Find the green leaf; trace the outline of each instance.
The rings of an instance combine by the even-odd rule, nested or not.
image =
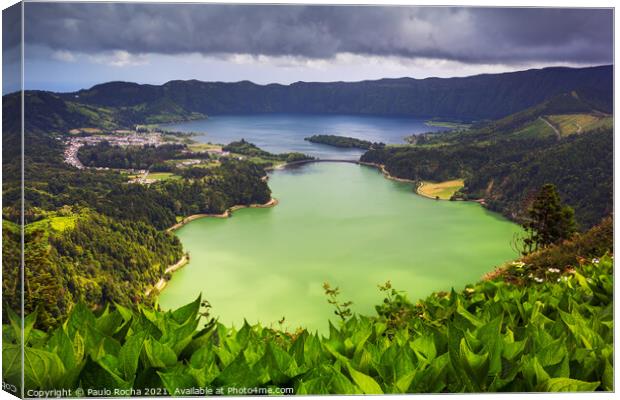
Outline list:
[[[409,344],[412,349],[415,353],[419,360],[429,363],[437,356],[437,352],[434,341],[432,336],[424,335],[417,338]]]
[[[160,343],[154,340],[149,338],[144,343],[144,348],[146,356],[149,366],[156,368],[164,368],[169,366],[173,366],[177,361],[177,357],[173,350],[169,346]]]
[[[190,363],[193,368],[200,369],[204,367],[209,365],[215,361],[215,354],[212,349],[213,348],[208,347],[204,347],[199,349],[193,353],[190,359]]]
[[[490,364],[488,351],[480,355],[476,354],[472,351],[464,338],[460,341],[461,363],[470,377],[472,378],[472,382],[480,389],[484,389],[486,382],[486,378],[488,374]]]
[[[193,395],[189,390],[198,386],[194,378],[188,373],[179,371],[167,372],[158,371],[157,373],[160,377],[169,395],[174,396],[188,396]]]
[[[198,315],[200,309],[201,299],[201,295],[199,295],[196,300],[184,306],[183,306],[172,312],[172,317],[177,323],[181,325],[186,323],[187,321],[196,319]]]
[[[48,343],[47,348],[49,351],[57,355],[61,360],[63,364],[66,369],[71,369],[75,367],[76,363],[76,359],[73,344],[71,340],[63,329],[56,329],[53,333]]]
[[[10,307],[6,307],[8,317],[9,317],[10,326],[12,329],[12,337],[16,344],[20,344],[22,339],[22,334],[21,319]]]
[[[239,354],[217,377],[215,381],[218,385],[234,387],[254,387],[269,379],[268,377],[264,377],[262,373],[256,367],[250,368],[247,363],[243,355],[244,354]]]
[[[501,357],[503,349],[503,340],[501,336],[501,329],[503,321],[503,313],[477,330],[477,337],[483,342],[483,348],[487,350],[490,358],[490,362],[488,374],[494,375],[500,372],[502,367],[501,361]]]
[[[276,345],[271,340],[267,345],[264,357],[262,364],[266,366],[272,381],[276,384],[280,384],[285,382],[297,375],[298,371],[296,362],[291,356]]]
[[[322,350],[321,343],[316,334],[310,334],[307,338],[304,344],[304,361],[306,365],[311,366],[317,365],[321,359]]]
[[[592,391],[596,390],[599,386],[600,382],[587,382],[574,379],[566,378],[551,378],[546,381],[538,386],[538,391],[547,392],[579,392]]]
[[[106,335],[110,336],[121,330],[126,322],[120,312],[116,311],[110,313],[107,305],[104,312],[96,321],[96,326],[97,330]]]
[[[332,389],[329,394],[340,394],[344,395],[363,394],[358,387],[353,384],[350,380],[339,371],[332,367],[331,366],[332,375],[331,379]]]
[[[383,394],[382,390],[378,383],[371,377],[360,372],[356,370],[347,363],[346,366],[349,373],[353,381],[361,390],[365,394]]]
[[[122,347],[119,352],[119,369],[126,380],[133,380],[137,369],[139,358],[145,339],[145,334],[136,334],[131,336],[130,336]]]
[[[13,310],[7,307],[7,313],[9,318],[10,324],[13,330],[16,343],[21,343],[22,339],[22,320],[20,316],[16,314]],[[38,306],[35,311],[28,315],[26,317],[23,321],[24,328],[23,331],[23,337],[25,345],[29,344],[30,335],[33,329],[37,317],[38,311]]]
[[[419,371],[415,370],[407,373],[399,378],[396,383],[396,386],[400,392],[401,393],[407,393],[410,386],[415,377],[418,372]]]
[[[26,389],[46,389],[54,387],[54,383],[59,382],[66,371],[61,360],[56,354],[43,350],[26,347],[24,350],[24,380]]]
[[[2,377],[6,382],[13,383],[21,382],[22,351],[20,345],[3,343],[2,350]]]
[[[610,362],[606,359],[604,361],[604,367],[602,377],[602,385],[604,390],[609,391],[613,391],[614,389],[614,372],[613,367]]]
[[[65,325],[69,337],[73,338],[76,332],[86,332],[87,329],[93,330],[96,325],[96,320],[94,315],[90,309],[81,301],[74,305],[68,318],[64,325]],[[87,337],[87,342],[89,340]]]
[[[530,390],[545,382],[549,380],[550,376],[543,367],[539,364],[537,357],[534,356],[524,363],[523,368],[523,374],[526,378],[531,384]]]
[[[463,307],[460,301],[458,301],[456,311],[458,315],[459,315],[468,321],[474,326],[472,327],[480,327],[484,324],[483,323],[479,318],[472,314]]]

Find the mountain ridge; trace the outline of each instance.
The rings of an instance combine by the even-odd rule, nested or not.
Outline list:
[[[407,116],[426,118],[445,118],[466,121],[497,119],[527,108],[560,94],[575,91],[582,93],[595,93],[600,111],[611,112],[613,107],[613,65],[583,68],[553,67],[495,74],[483,74],[466,77],[444,78],[387,78],[354,82],[297,82],[287,85],[274,83],[263,85],[248,81],[232,82],[213,82],[194,80],[172,80],[162,85],[142,84],[118,81],[104,83],[74,92],[55,94],[63,99],[90,105],[108,107],[150,107],[155,102],[167,102],[187,112],[208,115],[271,113],[337,114]]]

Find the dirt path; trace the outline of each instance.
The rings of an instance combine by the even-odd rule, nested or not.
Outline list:
[[[539,118],[547,124],[555,133],[558,139],[561,139],[561,134],[559,130],[549,121],[545,118],[541,116]]]

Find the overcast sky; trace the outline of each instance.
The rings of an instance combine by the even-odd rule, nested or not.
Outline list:
[[[555,65],[578,66],[608,64],[613,62],[613,23],[611,10],[587,9],[440,8],[369,6],[295,6],[86,3],[25,3],[26,87],[59,91],[73,90],[112,80],[120,80],[159,84],[175,79],[196,79],[212,81],[250,80],[258,83],[308,81],[347,81],[408,76],[416,78],[462,76],[488,72],[500,72]],[[18,54],[18,41],[3,39],[5,54]]]

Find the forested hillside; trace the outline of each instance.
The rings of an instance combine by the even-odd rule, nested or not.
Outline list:
[[[24,154],[25,265],[24,294],[27,302],[26,313],[39,308],[38,327],[45,328],[57,325],[77,302],[81,301],[95,309],[113,302],[132,307],[139,303],[151,304],[152,300],[145,292],[164,276],[165,269],[179,260],[184,252],[177,236],[163,231],[182,218],[195,213],[221,213],[231,206],[268,202],[271,190],[263,180],[266,171],[253,163],[235,159],[225,160],[196,178],[154,183],[150,185],[129,184],[127,176],[115,171],[79,170],[64,163],[62,140],[70,129],[83,126],[100,126],[101,114],[85,116],[82,108],[76,110],[54,95],[38,92],[27,94],[26,128],[24,138],[27,145]],[[20,130],[12,118],[4,118],[3,134],[3,302],[16,309],[20,309],[20,241],[19,226],[21,215]],[[18,115],[19,96],[11,95],[4,98],[4,115]],[[131,161],[133,168],[157,160],[157,152],[148,152]],[[161,147],[160,152],[177,152],[180,146],[171,145]],[[4,307],[3,320],[7,317]]]
[[[234,83],[190,81],[172,81],[160,86],[120,82],[110,82],[73,93],[61,94],[64,99],[94,106],[115,108],[124,111],[125,119],[141,123],[151,121],[161,122],[174,116],[188,118],[204,115],[246,113],[303,113],[401,115],[430,118],[438,117],[468,121],[500,118],[538,104],[555,96],[576,90],[591,101],[593,106],[603,112],[612,112],[612,66],[581,68],[549,68],[509,73],[480,75],[462,78],[384,79],[374,81],[321,83],[299,82],[289,85],[272,84],[259,85],[246,81]]]
[[[446,133],[428,134],[415,138],[415,145],[403,146],[389,146],[368,151],[361,157],[361,161],[383,165],[392,176],[420,181],[442,181],[465,178],[465,186],[456,197],[475,200],[483,199],[489,208],[502,213],[514,220],[521,220],[535,192],[546,183],[555,183],[564,202],[573,207],[581,229],[586,229],[594,225],[613,210],[613,129],[611,116],[600,113],[594,106],[596,99],[586,100],[580,93],[574,91],[553,98],[535,106],[498,120],[476,125],[469,129]],[[586,121],[590,124],[577,125],[571,129],[558,125],[553,121]]]

